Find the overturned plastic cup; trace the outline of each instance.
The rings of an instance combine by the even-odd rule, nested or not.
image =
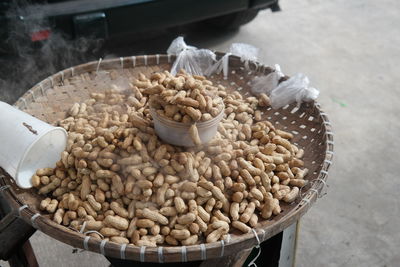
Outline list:
[[[16,182],[19,187],[24,188],[28,188],[32,187],[31,180],[32,175],[40,168],[54,167],[56,163],[61,157],[61,152],[65,149],[67,141],[67,132],[62,127],[55,127],[44,122],[3,102],[0,101],[0,165]]]
[[[177,122],[164,117],[159,115],[153,108],[150,108],[150,113],[153,119],[154,127],[156,134],[164,141],[172,145],[189,147],[196,146],[193,142],[189,133],[189,129],[193,123],[187,123]],[[199,135],[202,144],[206,144],[217,134],[218,126],[224,115],[224,108],[222,108],[221,112],[215,117],[210,120],[203,122],[197,122],[196,125]]]

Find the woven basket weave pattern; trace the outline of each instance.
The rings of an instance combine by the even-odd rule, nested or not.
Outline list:
[[[241,235],[232,234],[231,241],[211,243],[204,246],[197,245],[185,247],[163,247],[160,259],[160,249],[154,248],[141,248],[133,246],[123,246],[110,242],[103,242],[90,238],[65,227],[58,225],[50,220],[48,215],[39,215],[38,205],[42,197],[33,190],[23,190],[16,187],[11,178],[5,174],[1,180],[2,185],[10,185],[6,193],[8,198],[12,200],[15,208],[20,208],[20,213],[22,218],[45,233],[61,241],[76,247],[82,248],[117,258],[158,262],[182,261],[183,249],[185,258],[190,261],[208,258],[214,258],[234,253],[245,248],[249,248],[257,244],[255,232],[262,241],[278,233],[300,218],[320,195],[327,178],[327,172],[333,158],[333,136],[327,116],[321,110],[318,103],[307,103],[298,108],[294,105],[287,106],[279,110],[263,109],[263,117],[276,125],[278,129],[288,131],[294,134],[293,142],[300,148],[305,150],[304,162],[309,171],[307,178],[310,182],[302,191],[302,195],[292,204],[282,204],[282,213],[267,221],[261,221],[260,226],[253,232]],[[123,79],[136,78],[140,72],[146,75],[162,70],[169,70],[175,57],[163,55],[154,55],[122,58],[92,62],[67,69],[48,78],[35,86],[15,103],[18,108],[38,118],[53,124],[66,117],[66,112],[73,103],[88,99],[91,92],[102,92],[112,84]],[[237,57],[231,56],[229,64],[230,70],[227,81],[223,79],[222,75],[215,75],[209,78],[215,83],[223,85],[230,90],[237,90],[244,96],[249,95],[249,81],[257,75],[270,73],[273,69],[250,62],[250,70],[244,68],[244,64]],[[100,84],[96,78],[101,73],[105,78]]]

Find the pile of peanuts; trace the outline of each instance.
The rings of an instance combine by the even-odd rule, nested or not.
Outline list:
[[[201,121],[202,122],[208,121],[220,114],[224,108],[222,98],[212,94],[218,91],[218,87],[212,86],[212,82],[207,80],[202,76],[191,76],[187,75],[183,72],[179,72],[175,78],[168,73],[155,73],[149,78],[152,80],[157,80],[159,83],[146,89],[142,93],[146,95],[150,95],[150,107],[154,109],[160,117],[164,117],[177,122],[190,123]]]
[[[54,221],[97,238],[119,243],[139,246],[188,245],[224,240],[228,233],[236,232],[247,233],[261,221],[281,213],[280,201],[290,203],[295,201],[301,187],[306,184],[305,176],[307,171],[301,158],[305,152],[288,141],[294,137],[290,133],[276,129],[270,122],[262,119],[260,107],[268,105],[269,100],[263,96],[252,96],[244,97],[238,92],[228,93],[223,86],[215,86],[202,76],[191,76],[182,71],[175,78],[166,72],[152,74],[149,78],[142,74],[131,82],[131,87],[124,91],[113,89],[107,90],[103,93],[92,93],[91,98],[80,104],[76,103],[71,107],[67,118],[58,123],[69,132],[67,147],[54,168],[38,169],[31,182],[46,197],[40,204],[41,209],[53,214]],[[171,87],[180,94],[179,88],[186,88],[186,83],[197,100],[205,88],[223,100],[225,115],[219,126],[217,135],[209,143],[189,148],[173,146],[165,143],[155,135],[149,108],[149,94],[162,84],[166,93]],[[166,104],[162,110],[167,115],[172,108]],[[175,113],[184,118],[190,113]],[[219,103],[213,103],[212,109],[220,107]],[[189,107],[180,101],[178,105]],[[180,117],[173,115],[174,120]]]

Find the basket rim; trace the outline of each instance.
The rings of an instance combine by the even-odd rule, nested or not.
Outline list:
[[[300,201],[296,201],[296,206],[286,214],[270,224],[245,234],[236,235],[228,242],[218,242],[187,246],[187,260],[191,261],[203,259],[201,251],[204,247],[208,259],[233,254],[228,249],[236,246],[245,247],[253,247],[258,244],[258,239],[262,242],[285,229],[304,215],[313,204],[321,195],[333,157],[333,145],[334,147],[332,128],[326,113],[322,111],[319,103],[311,102],[309,108],[316,109],[322,124],[321,140],[325,141],[325,155],[322,166],[317,175],[318,179],[313,180],[309,189],[301,195]],[[100,253],[105,251],[108,256],[124,258],[141,262],[141,247],[132,245],[124,246],[107,240],[104,248],[101,241],[84,235],[56,223],[49,219],[47,215],[41,215],[25,205],[11,189],[9,184],[0,171],[0,184],[9,188],[5,192],[13,201],[12,206],[19,211],[20,216],[28,223],[37,229],[58,240],[73,246]],[[38,83],[17,100],[15,106],[22,109],[27,107],[27,99],[35,97],[35,93],[40,91],[44,94],[45,90],[54,86],[55,81],[62,82],[65,77],[71,77],[89,71],[115,69],[115,66],[119,66],[123,69],[126,64],[130,63],[129,69],[141,66],[146,67],[151,59],[161,65],[161,62],[171,64],[175,56],[157,54],[115,58],[88,62],[66,69],[52,75]],[[169,256],[173,254],[182,254],[182,246],[171,247],[165,246],[163,254],[163,262],[176,262],[176,257]],[[158,247],[145,247],[145,253],[146,257],[145,261],[160,262]],[[248,61],[250,70],[262,73],[270,73],[273,69],[257,62]],[[239,57],[230,55],[229,61],[244,65]],[[221,57],[225,53],[218,52],[216,57]]]

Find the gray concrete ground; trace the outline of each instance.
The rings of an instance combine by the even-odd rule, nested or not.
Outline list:
[[[398,161],[400,145],[397,137],[400,132],[399,112],[400,88],[398,84],[397,66],[400,62],[400,2],[395,0],[333,0],[329,1],[317,0],[281,0],[283,11],[279,13],[263,12],[252,22],[241,28],[239,32],[222,37],[218,41],[198,40],[196,45],[222,50],[226,50],[231,42],[246,42],[262,48],[260,61],[269,64],[279,63],[286,74],[291,75],[297,72],[303,72],[309,76],[313,85],[321,90],[319,101],[333,123],[335,134],[335,153],[334,164],[329,175],[329,193],[319,200],[302,219],[297,252],[297,266],[400,266],[400,235],[398,229],[400,225],[400,185]],[[51,239],[37,232],[31,239],[41,266],[107,266],[106,261],[99,255],[88,252],[73,254],[71,247]]]

